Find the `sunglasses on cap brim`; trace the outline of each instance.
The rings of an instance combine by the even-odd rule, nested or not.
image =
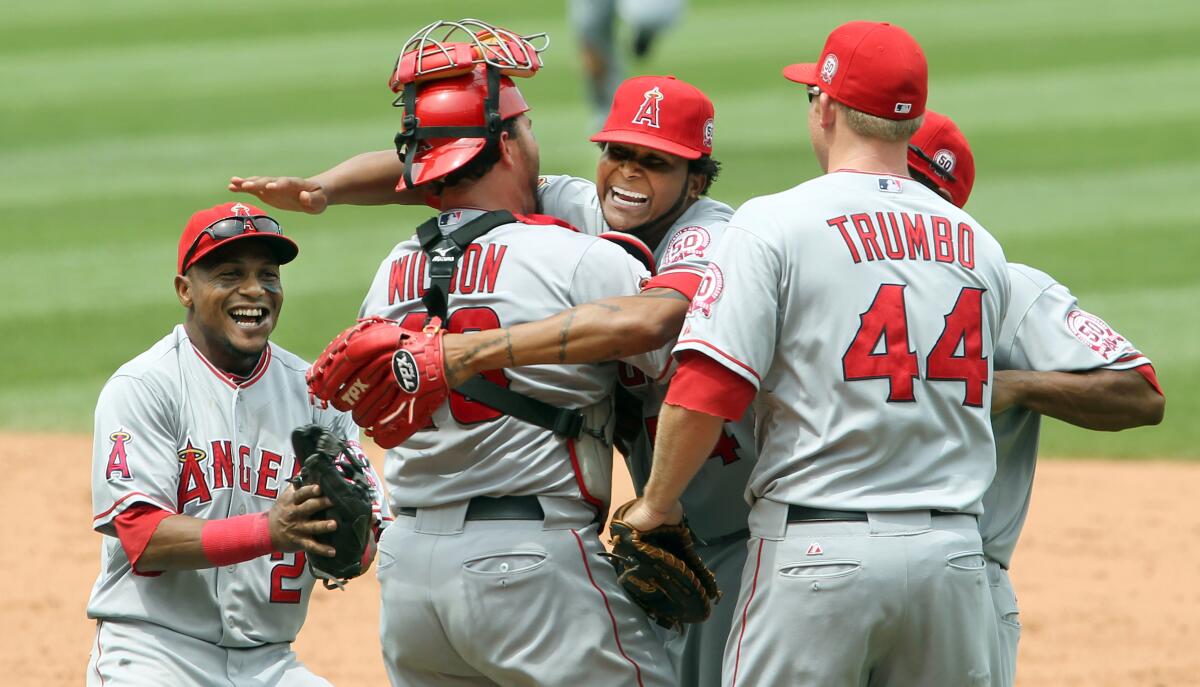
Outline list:
[[[250,233],[258,233],[283,235],[282,227],[271,217],[264,215],[254,216],[236,216],[224,218],[214,222],[197,234],[182,263],[185,267],[190,265],[191,259],[197,248],[201,237],[207,234],[215,241],[219,241]]]

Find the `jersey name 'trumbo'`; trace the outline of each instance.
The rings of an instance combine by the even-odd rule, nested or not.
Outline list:
[[[758,388],[755,408],[760,458],[749,483],[753,497],[813,507],[852,510],[934,509],[975,512],[995,469],[994,447],[989,420],[990,390],[995,342],[1008,299],[1009,285],[1001,246],[974,219],[910,178],[837,171],[783,192],[747,201],[731,220],[692,303],[676,349],[703,352]]]

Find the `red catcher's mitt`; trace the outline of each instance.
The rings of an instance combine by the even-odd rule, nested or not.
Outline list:
[[[309,393],[340,410],[352,412],[355,422],[383,448],[393,448],[429,423],[435,410],[446,400],[449,390],[445,381],[441,323],[436,318],[421,331],[406,330],[393,320],[373,317],[363,319],[337,336],[324,350],[307,374]]]
[[[613,514],[610,524],[612,551],[609,558],[617,569],[619,582],[634,602],[662,627],[680,628],[682,624],[703,622],[709,615],[712,607],[721,597],[714,574],[708,569],[695,549],[691,531],[685,522],[678,525],[663,525],[647,531],[637,530],[623,520],[625,514],[636,501],[631,501],[619,507]]]

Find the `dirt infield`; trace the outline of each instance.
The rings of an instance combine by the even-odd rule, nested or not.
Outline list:
[[[1200,490],[1200,464],[1155,462],[1046,461],[1040,467],[1031,516],[1012,571],[1023,609],[1024,630],[1018,673],[1018,685],[1159,686],[1200,685],[1200,653],[1194,648],[1200,639],[1200,509],[1193,505]],[[91,510],[89,488],[90,438],[75,436],[2,436],[0,462],[8,471],[0,501],[0,520],[10,529],[10,564],[0,598],[0,623],[6,628],[0,650],[0,683],[7,685],[81,685],[95,625],[85,617],[86,600],[97,571],[100,537],[90,531]],[[307,624],[295,648],[310,668],[339,685],[386,685],[377,639],[377,585],[370,575],[343,592],[315,591]]]

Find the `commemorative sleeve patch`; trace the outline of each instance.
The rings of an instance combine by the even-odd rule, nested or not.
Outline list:
[[[683,228],[674,234],[668,246],[661,262],[661,268],[688,259],[704,259],[712,240],[710,232],[702,226],[694,225]]]
[[[711,317],[713,307],[724,291],[724,278],[721,269],[715,264],[710,263],[706,272],[688,309],[688,315],[698,312],[702,316],[706,318]]]
[[[1107,361],[1111,362],[1119,357],[1122,353],[1133,349],[1130,343],[1100,318],[1079,308],[1075,308],[1066,315],[1066,325],[1071,334]]]

